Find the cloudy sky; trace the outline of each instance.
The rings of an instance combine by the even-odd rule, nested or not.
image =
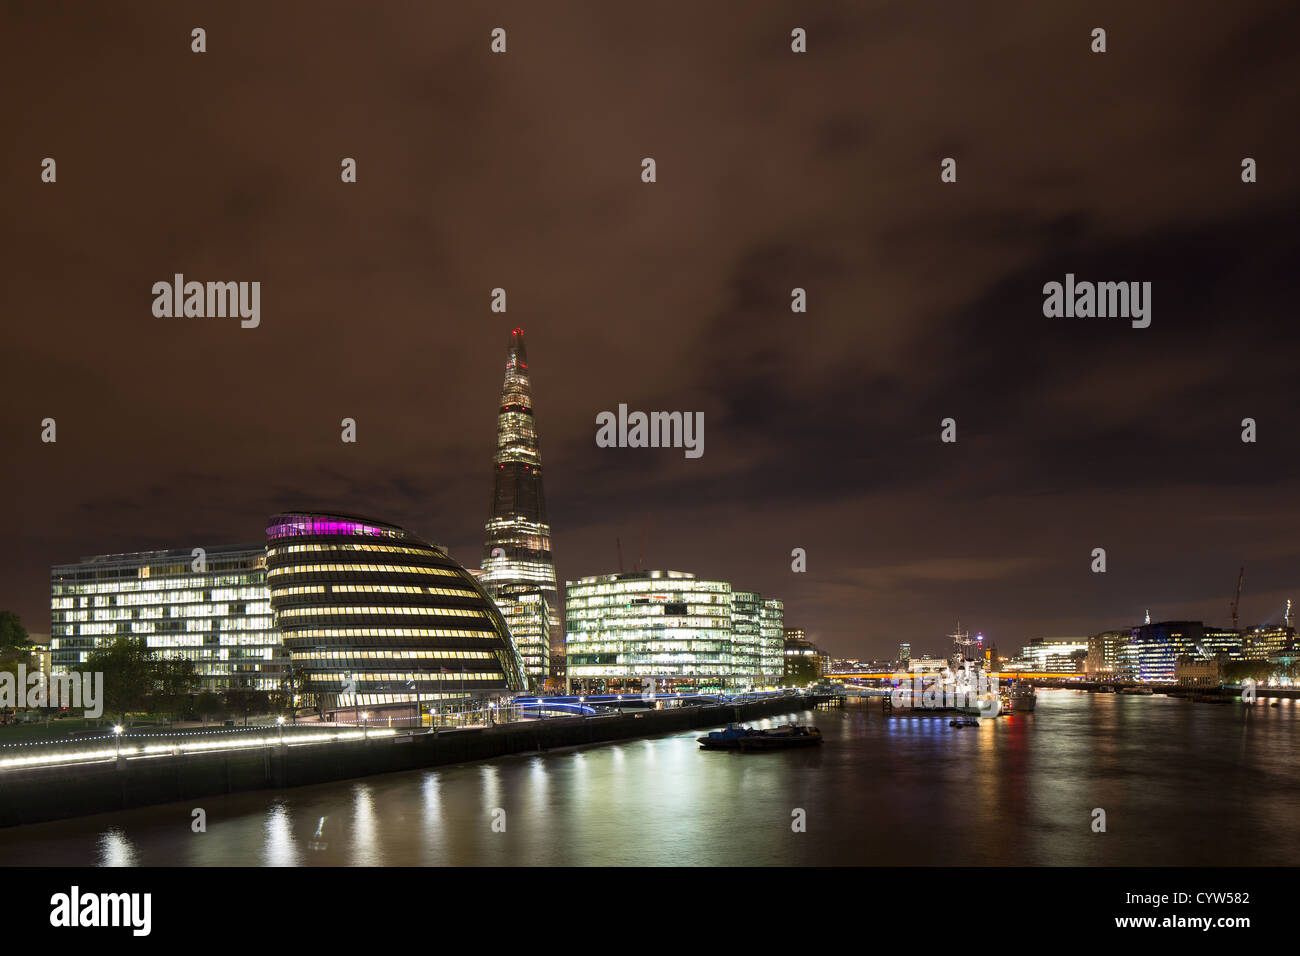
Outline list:
[[[1246,564],[1245,622],[1278,621],[1286,597],[1300,598],[1296,351],[1300,11],[1295,4],[1001,2],[984,4],[730,2],[433,4],[388,0],[372,3],[10,4],[1,15],[4,401],[0,605],[48,632],[48,567],[98,553],[260,540],[268,513],[293,506],[353,510],[401,523],[477,566],[490,496],[496,408],[510,328],[526,328],[558,570],[565,579],[617,569],[616,537],[630,566],[646,534],[645,563],[722,578],[785,600],[788,618],[837,655],[892,656],[899,641],[937,652],[958,619],[1010,651],[1034,636],[1078,635],[1164,616],[1226,621],[1239,565]],[[1045,319],[1042,286],[1070,272],[1084,280],[1152,282],[1152,326],[1135,330],[1123,319]],[[151,285],[178,272],[190,279],[262,282],[261,327],[241,330],[237,319],[155,318]],[[706,453],[595,447],[595,415],[622,402],[634,409],[703,411]],[[508,314],[490,312],[492,288],[508,290]],[[358,443],[340,442],[341,418],[357,419]],[[340,182],[342,157],[357,159],[358,183]],[[1241,183],[1242,157],[1258,160],[1258,183]],[[958,442],[939,442],[942,418],[957,419]],[[808,313],[790,312],[792,288],[807,289]],[[492,28],[507,30],[507,54],[490,53]],[[957,159],[957,183],[940,183],[942,158]],[[207,29],[207,53],[191,53],[191,28]],[[1090,52],[1092,28],[1107,29],[1107,53]],[[790,52],[793,28],[807,30],[808,53]],[[42,158],[57,160],[57,183],[40,182]],[[1242,418],[1257,419],[1258,442],[1241,442]],[[1089,571],[1095,547],[1107,549],[1107,574]],[[656,159],[658,182],[641,183],[642,158]],[[45,417],[57,419],[57,443],[40,442]],[[791,572],[794,547],[807,549],[807,573]]]

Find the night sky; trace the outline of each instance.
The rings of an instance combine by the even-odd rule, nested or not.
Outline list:
[[[646,525],[645,564],[722,578],[786,601],[786,617],[835,655],[894,656],[898,640],[938,652],[958,619],[1012,652],[1031,637],[1079,635],[1140,622],[1142,613],[1226,624],[1239,564],[1247,565],[1242,623],[1275,622],[1300,587],[1296,364],[1300,198],[1300,6],[1280,3],[498,3],[477,5],[387,0],[376,3],[8,3],[0,17],[3,112],[3,536],[0,605],[47,633],[49,566],[92,554],[261,540],[269,513],[289,507],[356,511],[402,524],[477,568],[491,493],[496,410],[510,328],[526,329],[557,569],[563,579],[617,570],[616,536],[630,570]],[[237,319],[154,318],[151,286],[180,272],[190,280],[262,282],[261,327],[241,330]],[[595,415],[628,407],[705,412],[705,453],[595,447]],[[1152,323],[1043,317],[1043,284],[1078,279],[1153,282]],[[342,157],[357,158],[358,183],[339,182]],[[807,288],[808,314],[790,312],[791,288]],[[957,419],[958,443],[940,443],[940,419]],[[957,158],[958,182],[940,183],[940,160]],[[490,53],[490,30],[507,29],[508,53]],[[357,419],[358,443],[340,442],[341,418]],[[790,52],[792,28],[808,30],[808,53]],[[492,288],[507,289],[508,313],[489,311]],[[656,158],[658,182],[641,183],[641,158]],[[1107,549],[1108,573],[1090,573],[1094,547]],[[1242,418],[1258,420],[1258,443],[1241,442]],[[792,548],[807,549],[807,574],[791,573]],[[207,53],[189,51],[194,26],[207,29]],[[57,444],[41,443],[43,418],[57,419]],[[1096,26],[1107,29],[1108,53],[1089,51]],[[39,181],[45,156],[57,159],[57,183]],[[1240,181],[1246,156],[1258,160],[1258,183]]]

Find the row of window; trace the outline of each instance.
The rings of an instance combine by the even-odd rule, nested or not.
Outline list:
[[[441,629],[437,628],[395,628],[347,627],[345,628],[309,628],[290,632],[285,637],[298,640],[338,638],[345,640],[362,637],[446,638],[497,639],[499,635],[493,630]]]
[[[436,608],[417,606],[358,606],[332,606],[289,608],[278,612],[279,618],[310,617],[396,615],[409,616],[467,617],[483,619],[488,618],[487,612],[478,609],[458,608]]]
[[[460,572],[448,568],[401,565],[343,564],[324,564],[302,565],[294,565],[270,569],[267,573],[268,578],[273,578],[278,576],[311,573],[365,573],[369,574],[390,573],[436,575],[464,579]]]
[[[364,671],[352,673],[353,678],[359,682],[398,682],[415,681],[419,682],[436,681],[470,682],[479,681],[500,681],[504,678],[501,672],[464,672],[454,671],[446,673],[436,672],[374,672]],[[340,672],[308,672],[308,680],[321,685],[340,682],[345,675]]]
[[[431,595],[479,599],[480,595],[476,591],[465,589],[433,587],[422,587],[411,585],[379,585],[371,584],[361,585],[339,584],[299,586],[285,588],[277,588],[275,593],[278,598],[287,595],[337,593],[388,594]]]
[[[275,546],[267,549],[266,553],[268,560],[283,554],[303,553],[352,552],[403,554],[426,556],[438,556],[438,552],[430,548],[413,547],[394,545],[359,543],[314,543],[308,544]]]
[[[482,659],[489,660],[495,657],[494,652],[458,649],[446,650],[413,649],[401,650],[365,650],[355,649],[338,651],[326,650],[314,650],[305,654],[313,661],[327,660],[380,659],[388,660],[421,659]]]

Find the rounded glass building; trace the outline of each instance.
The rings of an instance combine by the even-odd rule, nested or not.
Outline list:
[[[323,711],[410,706],[417,700],[430,704],[505,696],[525,689],[523,666],[504,619],[477,580],[445,551],[394,525],[350,514],[292,512],[272,516],[267,529],[266,560],[271,610],[302,692],[316,697]]]

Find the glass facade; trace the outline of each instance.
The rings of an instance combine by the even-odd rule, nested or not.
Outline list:
[[[1241,658],[1249,660],[1266,660],[1287,654],[1294,649],[1295,630],[1291,627],[1274,625],[1246,629],[1242,633],[1228,632],[1237,636],[1237,642],[1234,650]],[[1215,645],[1214,650],[1224,650],[1229,648]],[[1207,627],[1207,641],[1209,638],[1209,631]]]
[[[779,681],[783,659],[782,603],[764,600],[755,592],[734,592],[729,582],[702,580],[689,573],[670,571],[636,571],[590,577],[566,583],[566,647],[568,674],[574,692],[642,691],[652,680],[658,689],[702,692],[773,686]]]
[[[1121,629],[1098,633],[1088,638],[1088,651],[1086,661],[1086,673],[1091,679],[1106,680],[1134,680],[1138,672],[1137,648],[1132,643],[1132,629]]]
[[[494,487],[490,516],[485,526],[485,540],[480,579],[508,617],[526,621],[535,602],[529,599],[529,607],[505,607],[525,595],[517,586],[530,586],[539,591],[548,611],[548,643],[553,645],[561,639],[558,614],[559,596],[551,549],[551,535],[546,512],[540,451],[534,414],[523,329],[514,329],[508,351],[497,428],[497,448],[493,463]],[[548,648],[546,658],[548,667],[563,665],[563,656]],[[553,668],[549,676],[562,676]]]
[[[764,686],[775,686],[780,683],[784,668],[784,606],[781,600],[768,599],[763,602],[761,613],[761,651],[760,678]]]
[[[1081,673],[1085,671],[1089,644],[1089,638],[1035,638],[1022,648],[1021,660],[1028,669],[1035,671],[1070,673]]]
[[[505,695],[525,689],[524,667],[501,614],[473,575],[438,548],[393,525],[350,516],[295,513],[273,516],[267,531],[266,564],[272,614],[281,633],[302,693],[314,696],[323,710],[409,706],[417,700],[427,703]]]
[[[1137,679],[1144,682],[1173,682],[1175,678],[1175,666],[1178,656],[1197,656],[1196,647],[1203,641],[1203,626],[1201,622],[1174,621],[1142,625],[1133,629],[1131,643],[1136,660]]]
[[[552,610],[543,589],[532,585],[518,584],[497,585],[492,592],[493,599],[505,620],[515,645],[521,656],[529,688],[533,693],[540,693],[550,672],[551,631]]]
[[[288,662],[273,624],[262,544],[204,548],[204,562],[198,563],[192,548],[87,557],[77,564],[55,566],[51,572],[51,657],[54,670],[64,671],[85,661],[95,646],[119,636],[143,638],[149,650],[166,657],[193,660],[203,690],[215,692],[235,688],[269,691],[279,689]]]

